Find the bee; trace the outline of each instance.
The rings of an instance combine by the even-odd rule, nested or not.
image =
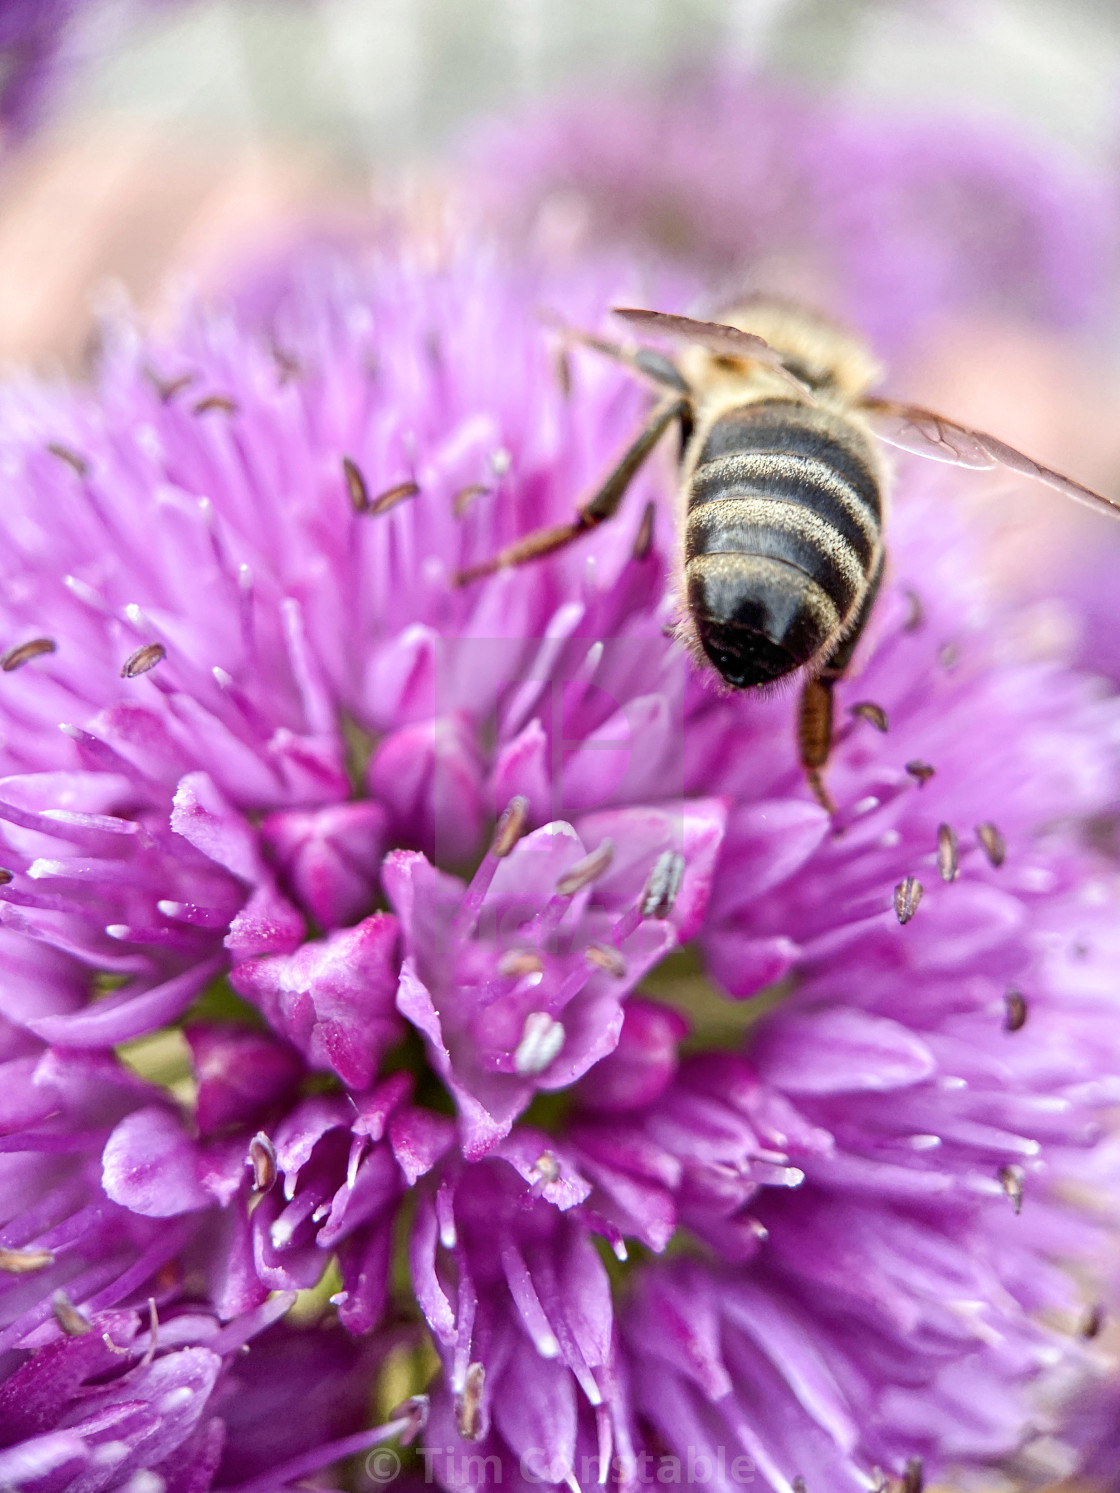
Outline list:
[[[651,347],[623,344],[564,328],[564,335],[617,359],[663,395],[617,463],[569,523],[535,531],[457,577],[464,584],[505,566],[525,563],[561,548],[615,515],[629,484],[669,427],[681,428],[681,459],[677,511],[680,636],[696,660],[733,690],[766,690],[795,675],[802,680],[796,740],[808,784],[823,807],[835,811],[822,776],[833,744],[833,687],[845,674],[873,609],[884,568],[883,520],[888,477],[879,442],[969,468],[1003,467],[1047,484],[1079,502],[1120,517],[1120,505],[1039,463],[997,439],[921,408],[872,395],[881,370],[859,339],[800,306],[757,299],[717,323],[642,309],[619,308],[613,313],[640,333],[685,344],[676,360]]]

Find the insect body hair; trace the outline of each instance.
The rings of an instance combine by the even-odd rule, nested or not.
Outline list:
[[[771,303],[757,303],[736,316],[741,330],[763,334],[786,368],[724,356],[705,347],[689,347],[681,361],[693,396],[694,428],[682,464],[677,513],[677,583],[681,620],[677,635],[696,661],[732,688],[772,691],[784,681],[816,677],[861,622],[870,585],[881,566],[882,491],[886,477],[872,435],[855,403],[878,370],[860,343],[822,321]],[[791,370],[808,382],[803,386],[787,376]]]

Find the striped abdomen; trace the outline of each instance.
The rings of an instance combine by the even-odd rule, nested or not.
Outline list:
[[[789,401],[770,400],[736,407],[715,419],[698,454],[686,491],[685,572],[687,601],[701,647],[727,683],[740,688],[769,683],[810,662],[820,662],[855,616],[879,559],[881,514],[879,485],[871,449],[856,426],[821,408]]]

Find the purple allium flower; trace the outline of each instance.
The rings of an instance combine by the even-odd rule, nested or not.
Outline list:
[[[266,1490],[412,1429],[407,1416],[370,1432],[330,1440],[334,1427],[362,1415],[365,1379],[386,1343],[354,1340],[341,1331],[298,1332],[276,1323],[295,1299],[279,1292],[265,1307],[225,1325],[205,1312],[180,1312],[162,1323],[150,1308],[147,1328],[134,1311],[98,1312],[66,1323],[66,1331],[9,1374],[0,1390],[0,1475],[4,1486],[39,1493],[68,1489],[158,1489],[189,1493],[215,1485]]]
[[[731,65],[686,69],[654,90],[640,85],[574,101],[487,130],[466,155],[475,190],[516,231],[555,251],[615,242],[642,256],[688,264],[724,302],[758,286],[822,299],[899,359],[914,355],[932,324],[949,313],[998,311],[1060,327],[1093,327],[1108,317],[1116,242],[1116,206],[1112,185],[1058,152],[1028,145],[1005,130],[942,113],[919,117],[853,108],[849,100],[822,98]]]
[[[414,1468],[452,1488],[548,1482],[864,1489],[922,1459],[931,1475],[988,1464],[1048,1428],[1032,1394],[1045,1369],[1077,1361],[1082,1289],[1103,1253],[1098,1222],[1067,1196],[1086,1171],[1109,1178],[1099,1116],[1117,1097],[1115,877],[1079,828],[1115,808],[1120,708],[1098,685],[1030,653],[1020,617],[989,599],[969,533],[947,499],[960,474],[914,461],[900,470],[887,586],[842,699],[832,821],[808,796],[794,751],[790,700],[718,695],[673,641],[671,469],[651,463],[612,524],[545,562],[457,589],[452,575],[537,524],[562,521],[634,428],[645,397],[619,370],[583,351],[560,363],[541,306],[588,327],[635,287],[608,267],[553,280],[472,242],[310,262],[270,295],[271,310],[202,314],[158,345],[116,326],[92,393],[12,386],[3,393],[0,658],[1,1014],[14,1068],[5,1145],[18,1168],[3,1227],[7,1385],[46,1385],[36,1420],[12,1422],[4,1451],[29,1490],[124,1486],[141,1469],[172,1487],[273,1489],[422,1420],[419,1406],[363,1427],[372,1390],[431,1396]],[[20,1461],[112,1420],[129,1396],[111,1467],[97,1483]],[[141,1354],[86,1363],[66,1331],[116,1312]],[[197,1402],[191,1425],[162,1420],[155,1370]],[[295,1291],[341,1326],[267,1325],[291,1298]],[[347,1382],[294,1429],[285,1421],[315,1379]],[[194,1481],[168,1462],[198,1436]],[[163,1327],[141,1331],[153,1297]]]

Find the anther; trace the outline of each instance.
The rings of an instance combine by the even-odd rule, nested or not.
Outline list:
[[[1007,1032],[1012,1033],[1018,1031],[1025,1025],[1028,1015],[1028,1006],[1025,998],[1021,992],[1016,989],[1010,989],[1005,996],[1005,1012],[1004,1027]]]
[[[1002,866],[1006,857],[1006,844],[1004,838],[995,825],[990,822],[986,822],[976,826],[976,833],[990,863],[996,869]]]
[[[960,652],[958,645],[954,643],[947,643],[938,651],[937,660],[941,667],[947,671],[951,671],[959,660]]]
[[[636,561],[644,560],[648,555],[652,547],[655,525],[655,504],[650,500],[645,506],[632,548],[632,558]]]
[[[166,656],[166,650],[161,643],[150,643],[140,647],[131,654],[121,667],[121,678],[130,679],[146,673],[156,667]]]
[[[556,882],[556,893],[561,896],[572,896],[599,878],[610,866],[614,852],[613,842],[609,838],[603,840],[598,847],[573,865]]]
[[[913,1456],[907,1462],[902,1484],[901,1493],[923,1493],[924,1485],[924,1468],[923,1459],[918,1456]]]
[[[144,375],[152,385],[162,403],[166,404],[170,402],[178,392],[194,381],[195,375],[189,372],[184,373],[170,379],[164,379],[149,367],[144,369]]]
[[[792,1480],[792,1487],[793,1493],[807,1493],[807,1485],[804,1478],[799,1475]]]
[[[543,970],[543,961],[536,951],[528,949],[510,949],[498,959],[497,968],[499,974],[508,978],[522,978],[529,975],[540,974]]]
[[[889,724],[887,715],[883,708],[873,702],[865,701],[858,703],[851,707],[851,714],[867,721],[879,731],[884,733],[888,731]]]
[[[1022,1168],[1016,1164],[1009,1164],[1000,1168],[997,1174],[999,1182],[1010,1202],[1016,1215],[1021,1212],[1023,1200],[1024,1173]]]
[[[917,758],[904,764],[906,772],[916,779],[921,787],[935,774],[935,767]]]
[[[76,1308],[64,1291],[60,1290],[54,1293],[51,1301],[52,1311],[58,1325],[66,1336],[77,1337],[85,1335],[92,1331],[92,1324],[86,1316]]]
[[[156,1302],[154,1297],[148,1297],[149,1315],[149,1343],[140,1365],[146,1367],[153,1361],[157,1350],[159,1337],[159,1320]]]
[[[454,1407],[456,1424],[460,1437],[473,1442],[479,1439],[483,1431],[482,1414],[482,1398],[485,1380],[485,1366],[476,1360],[468,1365],[463,1390],[455,1396]]]
[[[357,464],[349,456],[342,456],[342,468],[348,494],[355,513],[365,513],[370,508],[370,497],[364,478]]]
[[[249,1144],[247,1162],[253,1168],[253,1190],[257,1193],[264,1193],[270,1190],[276,1181],[277,1173],[277,1157],[274,1144],[265,1132],[259,1130]]]
[[[617,949],[600,943],[592,943],[587,946],[584,953],[585,960],[595,967],[605,971],[615,979],[623,979],[627,972],[626,961]]]
[[[14,647],[0,656],[0,671],[10,672],[19,668],[37,657],[55,652],[57,648],[55,640],[45,637],[39,637]]]
[[[0,868],[0,886],[9,884],[13,879],[13,873],[9,870],[5,868]]]
[[[906,589],[905,594],[907,606],[907,614],[903,623],[903,630],[907,632],[914,632],[921,626],[924,620],[924,608],[920,596],[913,589]]]
[[[387,512],[404,500],[414,497],[421,491],[419,485],[413,481],[407,481],[395,485],[381,493],[370,501],[368,512],[373,516],[378,516]]]
[[[1079,1335],[1086,1340],[1091,1340],[1097,1337],[1101,1331],[1104,1324],[1105,1316],[1103,1305],[1099,1302],[1090,1305],[1085,1311],[1078,1329]]]
[[[416,1438],[426,1427],[429,1418],[430,1400],[426,1394],[418,1394],[408,1398],[395,1408],[389,1417],[392,1422],[403,1421],[408,1422],[398,1435],[402,1446],[411,1445]]]
[[[942,823],[938,828],[937,864],[941,879],[947,883],[955,880],[958,874],[958,842],[956,834],[948,824]]]
[[[230,396],[219,394],[213,394],[203,397],[192,406],[194,415],[203,415],[210,412],[219,411],[232,415],[238,412],[238,403]]]
[[[642,918],[654,917],[664,919],[671,913],[682,881],[685,865],[684,857],[678,851],[665,851],[658,857],[646,885],[640,905]]]
[[[923,894],[923,886],[918,879],[911,875],[896,885],[894,892],[894,907],[898,921],[902,925],[906,925],[915,915]]]
[[[541,1180],[548,1184],[552,1184],[559,1180],[561,1173],[558,1159],[552,1151],[544,1150],[534,1164],[534,1169]]]
[[[302,366],[298,358],[291,352],[273,343],[269,350],[277,367],[281,384],[298,377],[302,371]]]
[[[452,502],[452,509],[455,519],[461,519],[475,499],[489,492],[489,488],[484,484],[475,483],[464,486],[455,493]]]
[[[503,858],[509,855],[524,832],[528,816],[529,806],[527,799],[519,795],[512,799],[498,820],[490,850],[491,854],[499,858]]]
[[[543,1072],[559,1054],[567,1037],[562,1023],[556,1021],[546,1012],[538,1011],[529,1013],[525,1020],[521,1040],[513,1055],[515,1071],[522,1076],[536,1076]]]
[[[60,442],[50,442],[47,447],[48,452],[64,462],[80,477],[87,476],[89,469],[89,463],[78,453]]]
[[[43,1269],[53,1263],[54,1255],[50,1250],[42,1248],[8,1248],[0,1247],[0,1273],[15,1275],[31,1274]]]

